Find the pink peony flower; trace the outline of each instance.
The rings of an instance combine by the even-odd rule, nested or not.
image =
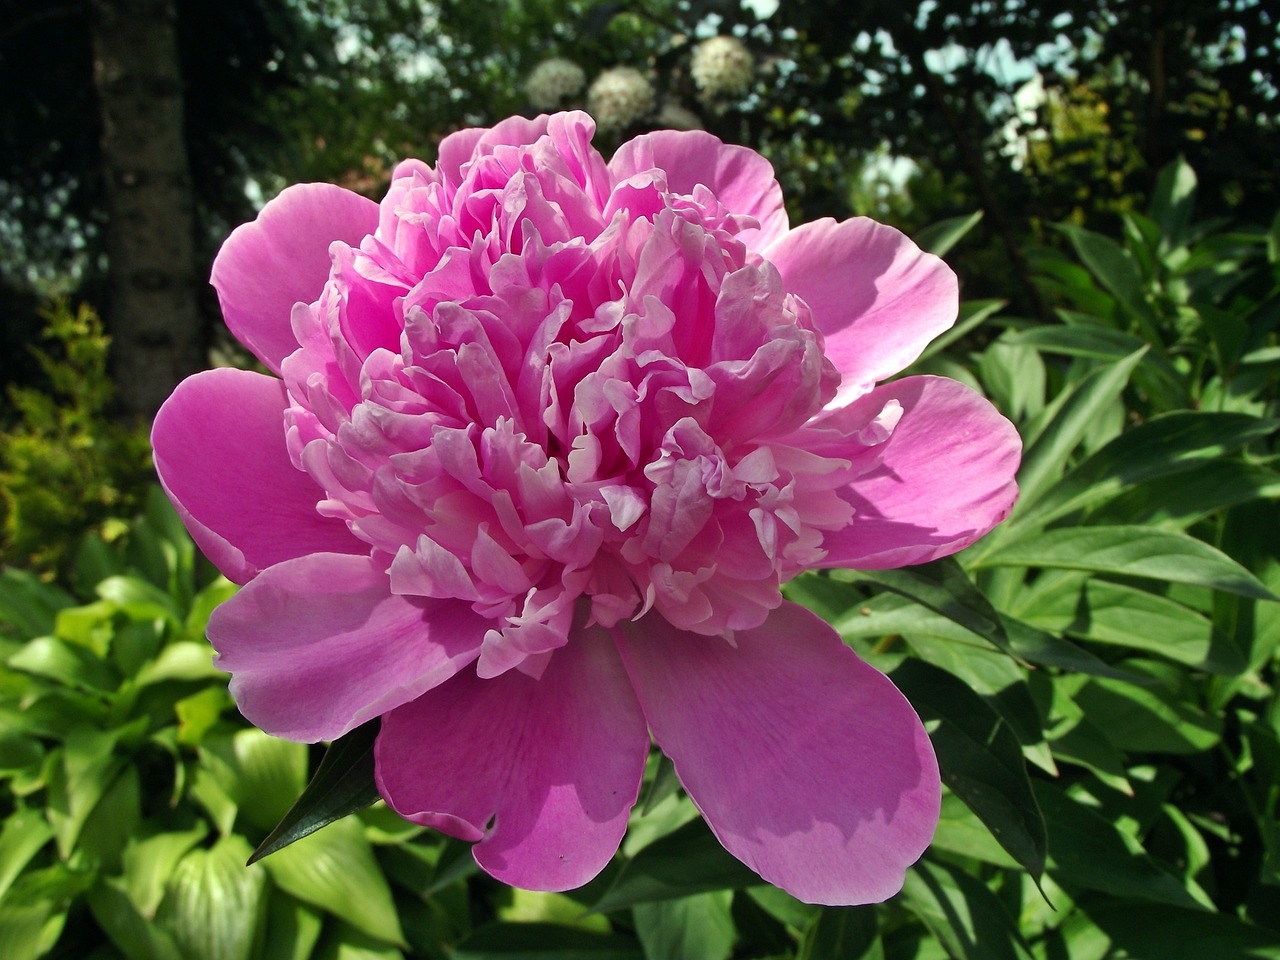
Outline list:
[[[243,589],[214,613],[208,631],[244,716],[271,734],[304,741],[331,740],[378,716],[378,789],[401,816],[475,843],[475,860],[500,881],[536,889],[566,890],[592,879],[618,849],[653,736],[722,844],[767,880],[814,903],[863,903],[891,897],[931,839],[939,812],[939,770],[921,721],[887,678],[861,661],[821,619],[783,599],[778,585],[805,569],[836,566],[883,568],[928,561],[966,547],[1006,516],[1014,500],[1019,437],[986,400],[953,380],[915,376],[882,385],[954,321],[958,290],[951,270],[896,231],[866,219],[789,226],[779,188],[764,158],[700,131],[655,133],[627,142],[607,164],[592,147],[592,120],[575,112],[460,132],[442,142],[437,166],[404,161],[381,205],[329,184],[290,187],[226,240],[212,272],[229,329],[278,376],[216,368],[183,381],[157,416],[153,437],[158,475],[202,550]]]

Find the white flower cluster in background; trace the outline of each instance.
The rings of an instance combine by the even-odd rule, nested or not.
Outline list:
[[[587,109],[601,129],[624,129],[642,119],[654,108],[654,89],[643,73],[632,67],[616,67],[600,73],[587,92]]]
[[[526,81],[525,90],[531,104],[538,109],[555,109],[564,105],[566,101],[578,95],[585,85],[586,77],[584,70],[574,62],[563,58],[552,58],[541,62],[532,71]]]
[[[740,40],[730,36],[716,36],[704,41],[696,46],[691,56],[690,71],[695,84],[703,97],[709,99],[742,94],[750,87],[755,73],[753,57],[750,52]]]

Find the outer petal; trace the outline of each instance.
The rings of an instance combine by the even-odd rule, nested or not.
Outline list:
[[[272,735],[308,742],[339,737],[354,727],[418,697],[449,678],[477,656],[484,631],[491,625],[463,602],[413,599],[392,595],[387,574],[369,558],[335,554],[318,554],[282,563],[267,570],[212,613],[207,636],[218,652],[217,665],[233,675],[229,686],[245,718]]]
[[[283,417],[286,401],[283,385],[274,378],[252,372],[223,368],[198,373],[182,382],[157,413],[151,432],[155,463],[162,484],[203,553],[231,580],[243,584],[263,569],[284,560],[316,552],[367,553],[368,547],[353,536],[341,521],[319,516],[315,505],[325,495],[309,476],[293,467],[286,449]]]
[[[1014,427],[985,398],[954,380],[931,377],[911,377],[881,386],[817,425],[838,429],[852,449],[857,435],[892,399],[902,404],[903,414],[888,440],[874,450],[880,453],[880,465],[856,479],[840,494],[854,506],[855,513],[849,527],[827,535],[822,543],[828,554],[820,566],[883,569],[920,563],[952,554],[974,542],[1007,517],[1018,495],[1014,477],[1021,457],[1021,441]],[[826,456],[841,456],[836,446],[820,450]]]
[[[625,663],[656,741],[673,761],[682,783],[723,845],[766,879],[809,903],[852,904],[883,901],[901,889],[906,868],[919,858],[933,836],[939,814],[940,780],[934,754],[923,726],[909,704],[886,677],[859,659],[820,618],[792,604],[783,604],[760,628],[736,633],[734,646],[722,639],[682,633],[654,616],[615,628]]]
[[[913,362],[933,338],[953,325],[958,311],[958,284],[953,271],[940,259],[919,249],[908,237],[893,228],[863,217],[838,222],[826,218],[798,226],[763,253],[779,269],[786,290],[803,298],[810,307],[816,324],[826,338],[825,351],[843,378],[836,404],[841,406]]]
[[[749,148],[726,144],[705,131],[674,131],[666,130],[640,136],[622,145],[610,161],[609,169],[616,182],[657,167],[665,171],[670,191],[688,196],[699,183],[708,187],[731,212],[756,217],[761,228],[744,231],[740,236],[750,249],[760,250],[787,232],[788,220],[780,188],[771,165],[764,157]]]
[[[282,360],[298,347],[289,321],[294,303],[316,301],[330,272],[329,246],[334,241],[343,241],[355,247],[378,226],[378,204],[333,184],[313,183],[290,186],[265,205],[255,220],[237,228],[223,244],[212,267],[211,282],[217,292],[225,320],[232,333],[273,371],[279,373]]]
[[[484,681],[468,671],[384,718],[375,753],[379,790],[395,810],[406,818],[479,843],[473,851],[478,864],[500,881],[529,889],[564,891],[593,879],[617,849],[638,792],[649,743],[642,716],[614,647],[599,629],[575,634],[567,645],[554,653],[539,680],[515,670]]]

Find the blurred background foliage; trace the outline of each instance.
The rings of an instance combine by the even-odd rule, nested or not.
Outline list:
[[[230,960],[409,958],[1140,960],[1280,958],[1280,603],[1280,483],[1275,442],[1280,371],[1280,242],[1275,13],[1253,0],[883,2],[688,0],[371,0],[68,0],[43,6],[0,0],[0,78],[11,95],[0,110],[0,522],[0,943],[5,959]],[[764,885],[719,848],[656,755],[622,852],[595,883],[563,896],[513,891],[476,872],[466,846],[403,823],[376,804],[246,868],[242,865],[303,790],[325,750],[273,740],[243,724],[202,636],[210,610],[235,590],[202,560],[149,474],[144,410],[123,399],[110,362],[133,337],[118,314],[128,284],[169,282],[108,257],[113,230],[111,189],[185,188],[195,260],[173,275],[202,277],[226,232],[289,182],[329,179],[377,198],[400,157],[433,158],[438,139],[457,127],[590,102],[601,121],[601,151],[646,128],[694,124],[767,153],[782,180],[794,221],[865,213],[898,225],[955,266],[964,284],[960,320],[915,365],[979,388],[1016,422],[1026,445],[1019,506],[1005,526],[954,559],[908,570],[804,576],[788,587],[905,690],[929,725],[948,788],[937,841],[889,905],[841,909],[810,907]],[[105,106],[181,100],[182,165],[151,170],[104,134]],[[174,63],[103,66],[102,45],[136,17],[172,26]],[[221,335],[208,289],[177,279],[202,318],[200,363],[245,361]],[[698,62],[712,37],[734,38],[719,60]],[[532,78],[548,59],[565,60],[550,88]]]

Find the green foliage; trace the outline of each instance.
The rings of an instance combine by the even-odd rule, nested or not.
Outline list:
[[[803,576],[787,588],[906,691],[930,729],[946,787],[937,838],[889,904],[854,908],[812,907],[768,886],[723,850],[681,790],[670,763],[653,755],[622,852],[597,880],[565,895],[509,890],[477,871],[467,845],[402,822],[368,795],[370,726],[336,743],[318,767],[305,746],[270,739],[240,721],[201,637],[210,610],[236,588],[208,574],[163,496],[153,489],[140,516],[110,544],[90,537],[69,574],[80,594],[11,568],[0,578],[0,935],[10,957],[241,958],[627,958],[631,960],[896,960],[1280,958],[1280,481],[1276,453],[1280,231],[1231,231],[1193,219],[1194,176],[1178,165],[1162,174],[1155,204],[1120,239],[1065,227],[1075,257],[1045,254],[1035,260],[1062,322],[1048,325],[1001,314],[999,301],[966,304],[958,335],[923,357],[918,369],[957,375],[985,391],[1016,420],[1026,443],[1019,505],[1003,527],[958,556],[916,568]],[[977,218],[958,218],[921,235],[938,249],[959,242]],[[271,856],[244,866],[258,845]]]
[[[149,445],[143,430],[110,421],[108,414],[114,388],[106,370],[109,340],[95,311],[83,304],[74,313],[65,301],[54,302],[43,315],[47,321],[45,335],[55,349],[34,351],[48,383],[48,390],[12,387],[8,395],[18,421],[0,436],[0,485],[3,534],[0,543],[0,560],[48,573],[64,569],[85,530],[105,531],[118,518],[131,516],[139,507],[141,493],[151,478]]]

